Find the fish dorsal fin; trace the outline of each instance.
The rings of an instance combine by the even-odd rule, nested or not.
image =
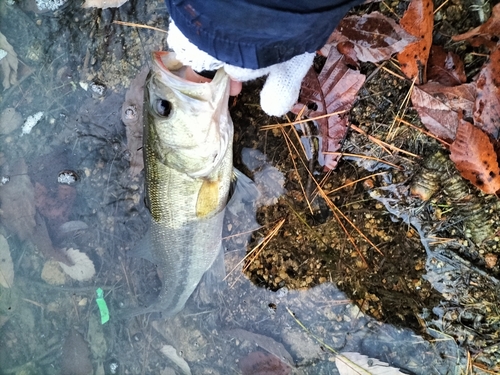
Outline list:
[[[198,218],[203,218],[207,216],[216,210],[218,205],[219,195],[219,180],[207,180],[209,179],[203,181],[202,185],[198,194],[196,206],[196,214]]]

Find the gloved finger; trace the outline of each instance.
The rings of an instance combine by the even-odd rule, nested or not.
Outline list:
[[[270,71],[260,95],[260,103],[262,108],[267,114],[275,116],[281,116],[287,113],[297,101],[301,86],[302,81],[309,69],[312,65],[315,53],[306,53],[301,55],[296,56],[289,61],[271,66]]]

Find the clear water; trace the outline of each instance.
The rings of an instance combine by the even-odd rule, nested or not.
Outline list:
[[[13,209],[3,211],[0,232],[8,241],[14,272],[13,283],[0,291],[0,374],[83,374],[89,360],[94,374],[238,374],[339,374],[334,359],[339,352],[358,352],[416,374],[457,374],[464,368],[463,355],[450,337],[434,332],[434,340],[421,338],[410,331],[378,322],[364,314],[332,284],[326,283],[309,290],[272,292],[255,286],[243,274],[239,263],[245,254],[246,238],[240,241],[241,246],[232,245],[226,254],[227,285],[219,290],[200,290],[182,314],[170,320],[147,316],[126,322],[116,320],[113,312],[130,303],[145,303],[157,293],[158,283],[153,266],[146,261],[131,259],[125,255],[147,229],[148,213],[142,198],[143,175],[129,176],[130,154],[121,115],[122,102],[130,82],[147,62],[150,50],[165,49],[165,33],[114,24],[115,19],[165,28],[167,15],[163,2],[132,0],[119,9],[79,9],[79,2],[71,1],[57,11],[34,13],[34,3],[29,1],[9,3],[0,0],[0,29],[19,56],[18,83],[0,93],[0,112],[10,106],[25,120],[39,111],[44,115],[30,131],[23,135],[22,123],[9,133],[0,135],[0,164],[2,174],[22,197]],[[53,286],[48,283],[57,272],[46,270],[50,259],[61,259],[62,250],[71,247],[87,254],[97,272],[90,280],[78,282],[68,278]],[[109,322],[101,324],[94,291],[104,288],[104,295],[111,312]],[[78,179],[69,187],[61,187],[57,180],[62,171],[74,173]],[[74,328],[85,337],[84,344],[66,339]],[[34,229],[34,211],[47,228],[46,232]],[[0,186],[3,204],[12,197]],[[62,224],[73,225],[69,231],[60,229]],[[27,171],[20,167],[20,159],[26,163]],[[142,280],[156,280],[145,287]],[[75,347],[74,357],[67,354]]]

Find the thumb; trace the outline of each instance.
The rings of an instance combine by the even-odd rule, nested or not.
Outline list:
[[[301,86],[302,80],[311,66],[315,55],[314,53],[305,53],[294,57],[288,61],[269,67],[269,74],[260,95],[260,103],[263,110],[268,114],[274,116],[281,116],[287,113],[297,101]]]

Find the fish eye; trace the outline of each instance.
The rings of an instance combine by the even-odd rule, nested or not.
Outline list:
[[[155,103],[155,108],[154,108],[157,114],[163,117],[167,117],[170,113],[172,109],[172,105],[168,100],[162,99],[157,99]]]

